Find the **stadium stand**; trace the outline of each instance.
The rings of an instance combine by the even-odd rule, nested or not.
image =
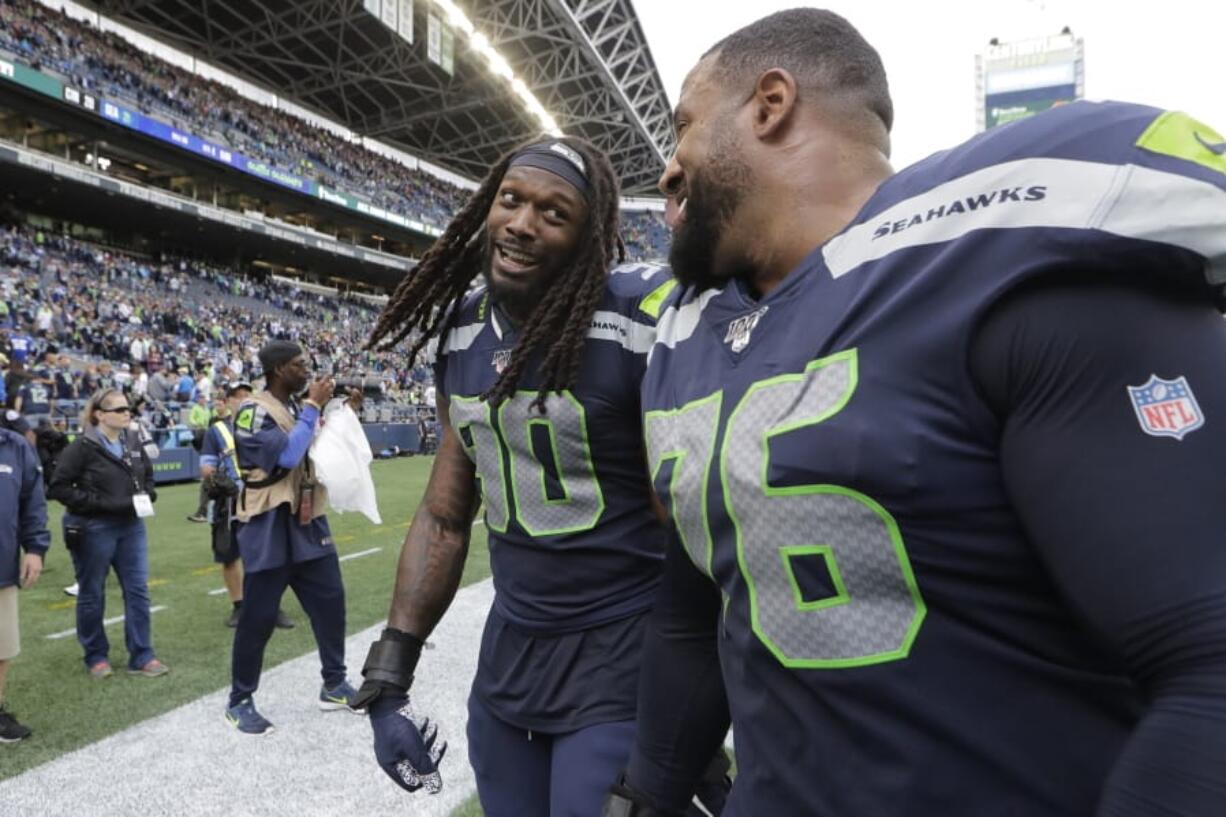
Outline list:
[[[195,75],[139,50],[112,32],[102,32],[31,0],[3,0],[0,4],[0,47],[38,70],[54,72],[82,89],[133,103],[141,112],[269,163],[282,170],[358,193],[382,208],[443,226],[468,193],[424,172],[408,168],[278,110],[250,101],[230,88]]]
[[[40,71],[53,74],[83,90],[130,103],[141,112],[187,132],[258,159],[282,171],[358,195],[381,208],[441,228],[464,202],[468,192],[428,173],[405,166],[282,111],[251,101],[230,88],[189,72],[142,51],[112,32],[103,32],[32,0],[0,0],[0,50]],[[667,254],[668,232],[659,216],[651,211],[623,212],[625,241],[630,260],[659,259]]]
[[[42,420],[72,426],[82,403],[96,387],[114,384],[149,396],[146,420],[157,432],[158,444],[181,442],[187,410],[199,394],[212,401],[226,381],[255,380],[260,374],[255,352],[264,341],[275,338],[296,340],[315,352],[318,369],[368,384],[370,419],[386,422],[414,420],[431,378],[428,365],[408,365],[398,354],[366,352],[361,348],[377,314],[372,304],[359,298],[306,292],[296,286],[171,254],[148,258],[15,225],[0,227],[0,332],[10,365],[8,373],[10,405],[24,380],[42,381],[49,394],[45,410],[23,411],[33,425]],[[185,374],[195,383],[186,394],[159,399],[158,390],[138,381],[140,370],[151,378],[168,371],[176,381]],[[34,341],[24,367],[18,366],[12,339],[25,336]]]

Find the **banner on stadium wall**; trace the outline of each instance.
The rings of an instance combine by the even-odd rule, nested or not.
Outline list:
[[[394,32],[397,28],[398,8],[397,0],[383,0],[380,17],[382,24]]]
[[[0,59],[0,78],[65,102],[79,106],[122,126],[291,190],[318,198],[368,216],[430,236],[442,235],[442,229],[415,219],[411,219],[368,203],[351,195],[322,186],[315,182],[278,169],[262,161],[248,158],[243,154],[213,143],[119,104],[67,86],[58,80],[15,61]]]
[[[50,76],[16,62],[5,59],[0,59],[0,80],[4,80],[57,99],[63,99],[64,87],[63,83]]]
[[[448,75],[454,75],[454,44],[455,38],[453,29],[449,26],[444,25],[441,32],[440,65]]]
[[[323,185],[316,185],[316,194],[318,198],[326,202],[360,212],[366,215],[409,229],[428,235],[437,236],[442,234],[442,230],[419,220],[411,219],[368,203],[342,191],[330,188]]]
[[[427,16],[427,56],[430,61],[436,64],[441,64],[442,27],[442,21],[437,12],[432,9]]]
[[[197,480],[200,476],[199,461],[198,455],[192,448],[170,448],[161,450],[157,459],[152,462],[153,467],[155,483],[162,483]]]
[[[413,15],[414,11],[413,4],[413,0],[399,0],[398,26],[397,31],[400,37],[412,44],[414,36]],[[391,3],[394,0],[384,0]]]
[[[308,195],[315,195],[317,186],[314,182],[280,170],[261,161],[249,158],[240,153],[212,143],[111,101],[104,99],[100,107],[101,115],[111,121],[151,137],[235,168],[246,173]]]

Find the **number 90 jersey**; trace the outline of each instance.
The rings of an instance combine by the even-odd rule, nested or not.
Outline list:
[[[651,507],[642,437],[639,389],[660,306],[674,282],[666,268],[640,264],[615,268],[589,328],[576,387],[547,399],[545,415],[529,407],[538,395],[537,359],[528,363],[514,397],[495,407],[480,399],[508,362],[520,334],[482,288],[465,298],[453,327],[440,345],[435,382],[449,401],[450,423],[476,467],[488,529],[496,609],[511,622],[530,632],[562,632],[584,629],[650,608],[658,583],[666,536]]]
[[[775,290],[756,302],[734,281],[721,291],[678,290],[663,311],[643,386],[644,426],[653,477],[695,566],[714,579],[724,598],[719,642],[740,771],[724,816],[929,817],[936,815],[1089,815],[1140,710],[1137,694],[1112,655],[1085,631],[1041,565],[1009,503],[998,466],[1000,424],[976,392],[966,365],[976,323],[1004,293],[1037,276],[1073,269],[1170,276],[1200,282],[1226,272],[1226,167],[1220,136],[1186,116],[1133,105],[1077,103],[988,133],[913,166],[883,184],[849,227],[803,261]]]

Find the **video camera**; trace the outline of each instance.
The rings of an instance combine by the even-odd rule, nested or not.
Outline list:
[[[335,379],[334,396],[343,398],[355,393],[359,393],[366,397],[380,397],[382,393],[378,379],[374,378],[352,377],[339,377]]]

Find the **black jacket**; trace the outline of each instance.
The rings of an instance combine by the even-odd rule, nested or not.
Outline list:
[[[69,512],[81,516],[129,520],[137,518],[132,498],[139,490],[148,493],[154,502],[157,497],[152,465],[135,434],[125,431],[122,439],[127,449],[132,467],[106,450],[97,430],[91,429],[67,446],[60,456],[47,491],[48,497],[64,504]]]

